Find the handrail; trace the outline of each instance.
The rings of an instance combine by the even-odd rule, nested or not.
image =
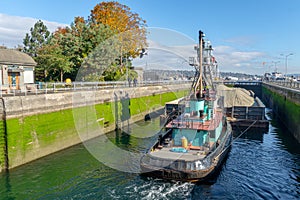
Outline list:
[[[265,81],[263,82],[269,84],[273,85],[277,85],[293,89],[300,90],[300,82],[298,81],[282,81],[268,80],[270,81]]]
[[[81,91],[82,90],[87,91],[119,88],[140,87],[154,86],[165,85],[174,85],[189,84],[192,82],[189,80],[181,80],[173,81],[165,80],[163,81],[144,81],[140,83],[130,84],[126,81],[121,81],[99,82],[74,82],[70,83],[58,82],[40,82],[37,84],[28,84],[18,85],[18,87],[9,85],[0,85],[0,97],[5,96],[20,96],[44,94],[59,92]]]

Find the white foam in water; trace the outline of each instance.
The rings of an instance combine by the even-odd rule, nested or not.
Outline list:
[[[187,199],[194,187],[194,185],[190,183],[174,182],[165,182],[162,180],[149,178],[146,182],[142,182],[145,184],[141,184],[135,183],[134,185],[128,186],[126,188],[128,197],[129,196],[134,199],[136,198],[145,200],[160,199],[174,199],[172,198]]]
[[[193,185],[190,183],[180,183],[179,185],[179,181],[178,183],[174,185],[170,188],[167,188],[167,191],[161,195],[163,195],[163,197],[166,197],[170,195],[170,197],[172,193],[181,192],[181,195],[188,196],[192,190],[194,185]]]

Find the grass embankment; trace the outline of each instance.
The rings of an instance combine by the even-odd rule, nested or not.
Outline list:
[[[47,148],[47,146],[68,141],[67,138],[78,137],[73,114],[74,114],[73,109],[60,110],[61,111],[44,114],[38,114],[31,116],[25,116],[21,118],[9,119],[7,121],[8,143],[9,160],[13,160],[17,157],[21,160],[26,154],[26,153],[34,149],[43,151],[43,148]],[[131,116],[147,111],[151,111],[162,106],[167,102],[181,97],[186,95],[187,91],[181,91],[179,92],[171,92],[169,93],[152,95],[143,97],[130,99],[130,112]],[[114,109],[116,105],[120,106],[122,102],[114,103],[116,102],[106,102],[108,103],[99,104],[94,106],[78,108],[80,112],[75,111],[83,115],[80,117],[86,117],[87,120],[91,119],[89,115],[91,109],[98,119],[102,119],[99,123],[100,126],[106,125],[114,125],[115,119],[115,114]],[[0,150],[0,159],[2,159],[2,150]]]

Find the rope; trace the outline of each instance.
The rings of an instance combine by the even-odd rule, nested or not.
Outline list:
[[[240,137],[252,127],[258,120],[255,121],[246,129],[237,137],[235,138],[231,144],[237,139]]]
[[[234,142],[246,132],[257,122],[257,120],[255,121],[248,127],[238,136],[224,149],[222,149],[224,150],[220,152],[215,158],[216,159],[230,147]]]

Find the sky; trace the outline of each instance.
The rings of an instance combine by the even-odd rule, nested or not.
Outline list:
[[[147,21],[147,26],[149,30],[149,48],[148,56],[134,62],[138,65],[162,68],[179,66],[183,69],[190,67],[184,63],[193,52],[193,46],[197,44],[199,29],[205,33],[205,40],[210,41],[214,49],[214,54],[218,62],[220,71],[229,72],[235,72],[260,75],[266,72],[277,70],[283,73],[300,73],[300,41],[299,37],[300,29],[300,0],[250,0],[246,1],[236,0],[152,0],[118,0],[119,3],[127,5],[134,12]],[[22,44],[22,40],[37,20],[41,19],[47,26],[50,31],[54,31],[58,27],[70,25],[76,16],[81,16],[87,19],[93,7],[102,1],[88,0],[53,0],[49,1],[43,0],[0,0],[0,45],[15,47]],[[177,55],[172,57],[170,54]]]

